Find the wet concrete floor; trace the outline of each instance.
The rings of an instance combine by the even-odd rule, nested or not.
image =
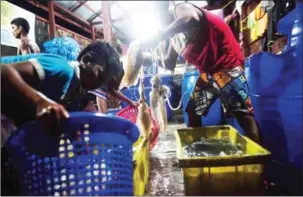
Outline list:
[[[177,129],[186,128],[186,124],[169,124],[168,127],[168,132],[166,136],[165,133],[160,133],[158,141],[156,145],[150,153],[150,179],[148,184],[146,188],[145,196],[185,196],[184,185],[183,177],[181,169],[177,167],[176,150],[176,143],[174,133]],[[265,191],[265,196],[288,195],[293,195],[292,193],[277,185],[271,183],[266,186]]]
[[[150,174],[150,178],[149,183],[146,188],[146,196],[185,196],[184,190],[184,186],[183,177],[181,169],[177,167],[176,150],[176,143],[174,133],[177,129],[184,128],[187,126],[184,124],[168,124],[168,130],[167,134],[161,132],[158,141],[156,145],[153,149],[150,154],[150,167],[151,165]]]

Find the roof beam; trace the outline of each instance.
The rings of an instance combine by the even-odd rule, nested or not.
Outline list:
[[[104,34],[104,40],[112,44],[113,44],[113,39],[112,30],[110,24],[110,10],[109,1],[102,1],[103,18],[104,24],[103,32]]]
[[[70,9],[68,9],[72,12],[74,12],[84,5],[86,1],[79,1],[78,4]]]
[[[98,11],[93,14],[88,20],[90,22],[91,22],[102,14],[102,9]]]
[[[54,4],[55,8],[56,8],[64,12],[70,16],[71,17],[88,26],[90,26],[90,25],[87,21],[83,21],[85,20],[78,18],[80,17],[75,16],[74,13],[73,13],[67,9],[58,4],[59,3],[54,2]]]
[[[55,13],[54,7],[54,3],[53,1],[49,1],[48,3],[49,19],[49,27],[50,37],[52,40],[55,36],[56,38],[56,29],[55,18],[54,11]]]
[[[75,26],[82,29],[87,32],[90,33],[91,33],[90,29],[89,29],[82,24],[80,24],[75,21],[68,18],[63,14],[59,13],[55,11],[54,15],[59,18],[66,21],[67,22],[74,25]],[[29,3],[47,12],[48,12],[48,6],[45,5],[40,3],[37,1],[26,1]]]
[[[92,7],[88,5],[90,4],[85,3],[84,6],[93,13],[97,12],[92,8],[90,8]]]
[[[98,25],[103,24],[103,21],[99,21],[97,22],[93,22],[90,24],[94,25]]]
[[[116,6],[123,12],[121,16],[118,18],[125,18],[123,17],[130,18],[130,16],[129,11],[124,9],[119,3],[115,3]]]

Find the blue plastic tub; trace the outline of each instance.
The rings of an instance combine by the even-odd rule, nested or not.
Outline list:
[[[275,55],[267,53],[260,53],[251,57],[250,58],[250,79],[249,83],[252,96],[252,102],[254,109],[256,119],[258,123],[265,142],[264,146],[270,150],[274,159],[280,162],[286,163],[290,162],[299,168],[302,168],[302,132],[303,128],[302,123],[302,74],[299,67],[296,63],[296,60],[293,55],[295,52],[295,48],[290,48],[288,51],[280,55]]]
[[[302,195],[302,179],[303,153],[302,146],[303,138],[302,133],[303,129],[302,120],[302,104],[303,100],[302,87],[303,66],[302,65],[302,14],[303,6],[302,1],[297,1],[297,7],[278,22],[278,31],[284,34],[288,35],[288,42],[282,53],[278,55],[263,52],[250,57],[250,79],[249,83],[252,96],[252,102],[254,109],[256,119],[259,125],[264,142],[263,146],[271,151],[273,160],[270,164],[267,170],[268,179],[288,189],[296,195]]]
[[[183,94],[182,102],[182,106],[184,121],[188,127],[188,116],[186,112],[185,113],[187,103],[189,99],[191,93],[199,76],[199,72],[197,71],[192,71],[194,72],[189,72],[185,73],[183,78],[182,85],[182,96]],[[211,107],[207,116],[205,117],[201,117],[202,119],[203,126],[220,125],[222,122],[222,117],[220,99],[217,99]]]
[[[139,95],[138,88],[134,87],[133,88],[129,88],[121,91],[125,96],[134,101],[138,101],[139,99]],[[146,87],[144,88],[145,90],[145,97],[147,101],[148,105],[150,103],[149,94],[151,90],[151,87]],[[127,102],[121,101],[121,105],[123,109],[124,108],[128,106]]]
[[[134,101],[138,101],[139,99],[139,95],[138,88],[134,87],[133,88],[129,88],[121,91],[124,95]],[[151,87],[145,87],[145,96],[148,104],[150,107],[150,101],[149,94],[151,91]],[[167,118],[169,120],[171,120],[173,113],[171,109],[170,109],[168,104],[166,101]],[[122,101],[121,104],[122,108],[124,108],[128,106],[128,104],[126,102]],[[173,97],[170,97],[169,99],[171,103],[172,101]]]
[[[295,9],[279,21],[278,27],[279,32],[287,33],[289,35],[288,39],[288,43],[282,54],[276,55],[264,52],[254,55],[250,59],[250,79],[249,83],[252,96],[252,103],[254,108],[257,121],[259,124],[265,142],[264,146],[272,152],[273,159],[285,164],[290,163],[302,170],[302,132],[303,128],[302,121],[302,100],[303,96],[302,91],[302,38],[302,1],[298,1]]]
[[[64,196],[69,195],[79,195],[83,196],[94,195],[105,195],[109,196],[120,195],[124,196],[133,195],[133,175],[132,146],[139,136],[139,130],[134,124],[122,118],[82,112],[83,113],[70,113],[71,117],[63,123],[62,128],[63,134],[59,138],[48,136],[37,123],[31,123],[17,130],[9,139],[6,144],[6,148],[9,152],[10,161],[9,165],[15,167],[21,187],[21,195],[33,195],[37,196],[56,195]]]
[[[167,74],[163,74],[159,76],[161,76],[161,79],[162,85],[170,86],[171,84],[172,78],[173,80],[173,75]],[[145,75],[144,80],[144,87],[151,87],[150,81],[153,76],[154,75]],[[139,85],[139,84],[138,82],[135,86],[129,88],[131,88],[138,87]]]

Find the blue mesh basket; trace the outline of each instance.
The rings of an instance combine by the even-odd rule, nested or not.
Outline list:
[[[52,137],[44,132],[42,130],[38,123],[30,123],[19,129],[11,136],[5,145],[9,155],[9,166],[15,169],[20,183],[20,195],[79,195],[83,196],[90,195],[108,195],[106,196],[121,195],[126,196],[133,195],[133,177],[132,144],[139,138],[139,130],[134,124],[122,118],[91,113],[78,112],[76,113],[71,113],[71,117],[61,125],[63,133],[60,137]]]

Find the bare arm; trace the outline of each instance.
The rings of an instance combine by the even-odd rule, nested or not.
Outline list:
[[[96,98],[96,102],[98,107],[98,111],[101,113],[106,113],[107,111],[107,104],[106,100],[103,99],[97,96]]]
[[[118,90],[113,90],[112,89],[111,94],[116,97],[125,102],[131,106],[135,105],[134,104],[134,102],[128,98]]]
[[[163,30],[162,35],[162,39],[164,39],[172,36],[177,33],[184,32],[191,28],[196,27],[200,25],[200,21],[202,18],[202,12],[192,5],[188,3],[181,3],[176,7],[175,12],[175,16],[176,18],[174,22],[165,29]]]
[[[160,55],[163,56],[155,61],[157,61],[157,65],[159,65],[159,66],[169,70],[174,70],[174,69],[176,65],[178,54],[173,47],[170,41],[169,40],[169,45],[167,50],[164,50],[160,51],[164,54]],[[152,65],[152,56],[150,55],[144,55],[143,53],[143,62],[144,66],[148,66]]]
[[[64,108],[64,107],[49,99],[44,95],[40,92],[31,87],[28,83],[35,83],[39,82],[38,76],[36,74],[33,65],[29,62],[22,62],[20,63],[1,65],[1,85],[2,91],[14,98],[16,98],[25,104],[30,106],[36,110],[36,115],[39,117],[43,115],[47,114],[49,118],[55,117],[56,120],[59,121],[64,118],[69,118],[68,112]]]
[[[148,46],[154,47],[161,41],[170,37],[177,33],[184,32],[191,28],[199,26],[203,17],[203,13],[198,9],[192,5],[188,3],[182,3],[177,6],[175,10],[176,14],[176,18],[174,22],[165,29],[160,32],[159,31],[158,37],[153,40],[152,43],[147,43]],[[171,70],[173,70],[175,67],[178,54],[174,49],[171,43],[170,43],[167,51],[166,52],[164,56],[163,63],[165,68]],[[162,64],[161,60],[158,60],[158,65],[162,65]]]
[[[169,42],[169,46],[167,50],[168,51],[164,51],[163,58],[164,69],[165,68],[169,70],[174,70],[174,69],[176,65],[178,54],[173,47],[170,41]]]
[[[175,20],[166,28],[161,31],[157,34],[157,37],[152,40],[147,40],[145,44],[143,41],[143,46],[146,48],[155,47],[161,41],[172,36],[177,33],[185,32],[189,29],[193,28],[194,27],[200,26],[201,22],[203,18],[203,13],[198,9],[191,4],[189,3],[179,3],[175,10]]]
[[[16,98],[23,98],[22,101],[29,105],[34,105],[41,99],[42,95],[42,94],[30,86],[25,80],[34,82],[38,82],[38,78],[35,74],[34,68],[30,62],[24,62],[20,63],[3,65],[1,67],[1,85],[2,91]],[[21,73],[23,77],[22,79],[21,75],[18,73]]]

